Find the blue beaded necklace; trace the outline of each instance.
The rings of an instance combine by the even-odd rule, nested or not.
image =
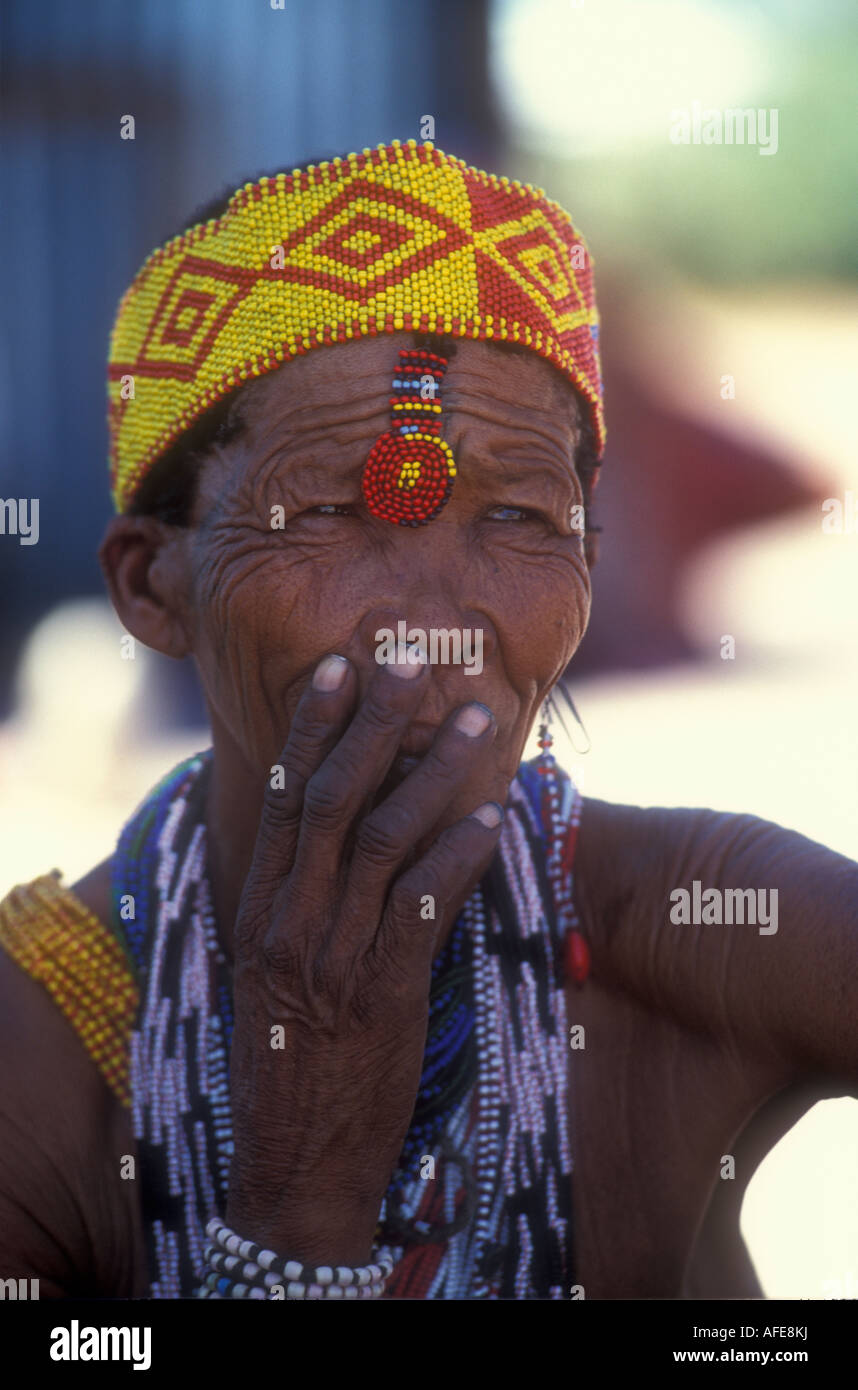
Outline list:
[[[205,1132],[210,1178],[197,1183],[196,1209],[203,1225],[213,1196],[217,1209],[224,1209],[232,1141],[229,1083],[229,1051],[233,1034],[232,970],[221,949],[209,893],[205,862],[204,809],[212,763],[212,749],[189,759],[163,778],[123,829],[114,861],[114,901],[116,926],[134,960],[141,983],[141,1007],[153,954],[159,957],[158,997],[170,1005],[169,1055],[185,1055],[189,1045],[196,1050],[196,1064],[187,1066],[185,1109],[174,1112],[184,1134]],[[385,1209],[395,1217],[402,1192],[417,1177],[421,1155],[444,1150],[447,1126],[475,1084],[479,1070],[474,989],[473,937],[464,908],[432,968],[427,1034],[421,1077],[410,1127],[388,1191]],[[192,1231],[176,1205],[175,1188],[167,1160],[172,1141],[156,1140],[145,1115],[139,1139],[143,1168],[143,1210],[151,1267],[159,1272],[156,1296],[176,1296],[193,1282],[197,1262]],[[176,1003],[183,991],[182,964],[185,927],[192,899],[203,931],[210,983],[207,1059],[201,1059],[188,1024],[179,1018]],[[519,771],[529,800],[535,804],[539,788],[535,772],[524,765]],[[167,917],[161,916],[159,952],[153,952],[157,904],[167,899],[173,904]],[[441,1239],[441,1231],[423,1231],[419,1222],[410,1238],[420,1241]],[[164,1239],[178,1242],[165,1274]],[[184,889],[177,888],[178,874],[185,883],[184,865],[192,866]],[[132,915],[122,911],[132,896]],[[176,1041],[184,1028],[185,1044]]]
[[[439,1144],[450,1116],[456,1110],[476,1079],[478,1063],[474,1026],[475,1022],[472,975],[472,942],[466,927],[464,913],[460,913],[444,946],[433,964],[427,1033],[421,1077],[412,1120],[391,1185],[391,1197],[416,1175],[420,1158]]]

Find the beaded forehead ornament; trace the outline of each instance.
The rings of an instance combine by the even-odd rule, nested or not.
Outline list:
[[[391,428],[377,440],[370,453],[363,472],[362,489],[369,510],[377,516],[403,526],[416,526],[427,523],[439,513],[449,498],[456,469],[451,449],[440,437],[441,421],[440,385],[447,365],[446,358],[423,350],[400,351],[398,372],[392,381],[393,393],[390,400]]]
[[[556,365],[585,397],[600,457],[605,437],[592,261],[569,216],[539,189],[477,170],[431,146],[410,140],[246,184],[235,192],[223,214],[182,234],[151,254],[120,302],[110,344],[108,378],[111,485],[117,511],[127,511],[152,465],[209,407],[248,381],[316,348],[386,333],[405,331],[522,344]],[[394,521],[421,524],[448,496],[453,459],[433,428],[412,409],[409,458],[379,441],[366,465],[365,487],[375,486],[375,505],[386,496]],[[404,465],[420,461],[419,475],[402,472]]]

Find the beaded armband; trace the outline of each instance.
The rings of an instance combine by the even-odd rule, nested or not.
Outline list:
[[[130,1106],[129,1061],[129,1040],[137,1005],[138,991],[132,968],[116,937],[91,913],[72,891],[60,883],[58,870],[13,889],[0,904],[0,944],[25,972],[46,989],[68,1020],[123,1107]]]

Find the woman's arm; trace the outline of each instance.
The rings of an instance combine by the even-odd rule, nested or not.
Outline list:
[[[84,1296],[141,1297],[146,1293],[142,1232],[137,1215],[137,1182],[121,1177],[123,1154],[135,1152],[128,1116],[114,1097],[71,1026],[46,991],[0,949],[0,1279],[39,1279],[39,1298]]]
[[[818,1075],[837,1080],[843,1094],[858,1095],[858,864],[798,834],[752,816],[702,810],[637,808],[585,801],[576,860],[579,907],[591,940],[594,973],[649,1005],[718,1038],[739,1055],[751,1053],[773,1064],[784,1084]]]

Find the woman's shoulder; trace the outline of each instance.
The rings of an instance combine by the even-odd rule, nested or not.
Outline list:
[[[62,932],[75,932],[97,938],[115,939],[114,914],[112,904],[112,877],[114,858],[111,854],[70,886],[63,883],[61,872],[57,869],[15,886],[0,901],[0,943],[8,955],[28,955],[24,948],[27,941],[35,948],[38,941]]]
[[[71,891],[107,929],[111,926],[112,915],[112,873],[114,856],[110,855],[71,886]]]
[[[580,804],[579,863],[586,863],[597,879],[605,876],[618,886],[633,880],[640,887],[643,876],[652,879],[662,873],[675,880],[677,874],[697,867],[719,874],[736,862],[751,859],[755,864],[776,861],[798,849],[849,862],[809,837],[751,813],[719,810],[703,807],[639,806],[610,802],[584,796]]]
[[[6,985],[41,1013],[52,1003],[55,1012],[62,1013],[121,1105],[129,1105],[127,1047],[138,1001],[138,988],[132,963],[120,937],[112,930],[110,862],[108,858],[70,888],[63,884],[58,870],[13,888],[0,903],[0,953]],[[34,992],[21,979],[22,974],[40,988]]]
[[[847,1011],[831,1010],[830,998],[845,998],[846,981],[854,980],[858,946],[855,907],[858,896],[858,863],[805,836],[755,815],[696,808],[645,808],[585,800],[582,807],[575,867],[575,902],[592,950],[593,973],[649,1006],[735,1045],[737,1038],[749,1053],[772,1060],[783,1085],[802,1067],[849,1078],[849,1095],[854,1093],[856,1058],[854,1035],[842,1024]]]
[[[716,884],[740,866],[761,868],[779,858],[800,836],[752,814],[720,811],[704,807],[668,807],[629,805],[586,797],[582,798],[575,864],[580,893],[587,898],[594,911],[609,909],[614,916],[624,903],[642,917],[655,905],[660,911],[668,891],[683,885],[689,876]]]
[[[582,798],[574,864],[574,891],[577,908],[596,955],[621,967],[640,969],[639,952],[650,950],[669,934],[672,894],[697,882],[716,888],[741,871],[755,882],[790,832],[749,814],[721,812],[707,808],[640,806]]]
[[[113,856],[109,856],[71,885],[64,885],[62,872],[58,868],[16,885],[0,898],[0,943],[5,945],[13,935],[26,927],[31,935],[57,927],[61,921],[68,920],[69,912],[95,919],[105,931],[110,931],[112,922],[111,891]]]

